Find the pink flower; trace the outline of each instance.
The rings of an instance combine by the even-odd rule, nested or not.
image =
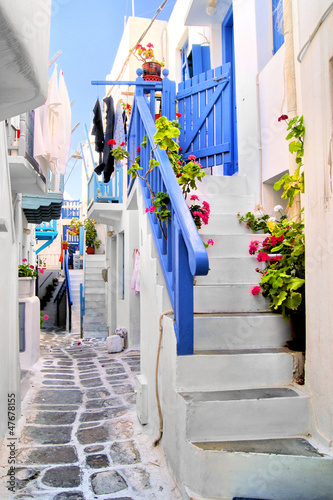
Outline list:
[[[282,260],[283,256],[281,255],[277,255],[275,256],[270,259],[270,263],[274,263],[280,260]]]
[[[279,236],[281,237],[277,237],[277,241],[280,242],[284,241],[284,235]]]
[[[152,43],[148,43],[147,46],[149,48],[154,48],[154,45]]]
[[[151,206],[146,208],[145,211],[147,213],[153,213],[155,211],[156,207],[153,205]]]
[[[44,273],[44,269],[39,269],[39,271],[42,275]]]
[[[257,254],[257,261],[260,262],[264,262],[268,260],[269,259],[269,255],[265,252],[264,252]]]
[[[254,296],[259,294],[261,291],[261,290],[260,286],[257,286],[253,287],[251,291],[252,295],[254,295]]]
[[[140,153],[140,149],[141,151],[140,147],[141,146],[139,146],[136,151],[138,153]]]
[[[125,146],[125,142],[123,142],[120,144],[120,148],[121,147]]]
[[[196,195],[192,195],[190,198],[190,200],[199,200],[198,196]]]
[[[249,247],[249,253],[250,255],[254,255],[258,249],[260,243],[258,242],[260,241],[251,241]]]
[[[77,345],[80,346],[81,344],[81,342],[78,342]]]
[[[30,270],[31,269],[34,269],[34,266],[33,265],[29,265]]]
[[[23,262],[27,262],[27,261],[26,257],[24,260],[23,258]]]
[[[188,160],[193,161],[195,161],[196,160],[196,156],[194,155],[189,155],[188,158]]]
[[[212,239],[208,239],[207,243],[208,245],[212,245],[213,246],[214,245],[214,241]]]
[[[288,119],[288,115],[283,115],[285,114],[281,115],[278,119],[279,122],[283,120],[287,120]]]
[[[110,139],[108,142],[108,145],[116,145],[116,141],[114,139]]]
[[[48,320],[49,318],[49,317],[46,313],[44,316],[44,320]]]

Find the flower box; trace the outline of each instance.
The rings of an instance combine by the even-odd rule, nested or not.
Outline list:
[[[35,295],[35,278],[25,277],[20,277],[18,278],[19,282],[19,299],[22,299],[31,297]]]

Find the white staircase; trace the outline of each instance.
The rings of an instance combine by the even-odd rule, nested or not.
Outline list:
[[[105,255],[86,255],[84,276],[85,290],[85,314],[83,320],[83,334],[85,338],[106,338],[108,334],[107,332],[106,319],[106,299],[105,288],[106,284],[102,277],[102,271],[105,267]]]
[[[84,270],[69,270],[70,283],[71,293],[73,303],[72,308],[72,333],[80,333],[80,284],[83,284],[84,280]]]
[[[197,277],[194,293],[195,323],[194,332],[194,356],[178,356],[175,385],[177,406],[176,439],[179,448],[182,480],[189,498],[193,500],[232,499],[237,498],[275,500],[333,500],[333,461],[331,457],[321,453],[313,446],[314,442],[309,434],[310,400],[303,387],[295,383],[295,368],[302,355],[283,347],[290,336],[289,324],[280,316],[270,312],[267,301],[260,296],[252,296],[251,288],[259,282],[260,276],[253,270],[259,266],[255,258],[248,253],[249,241],[265,236],[251,234],[245,226],[238,223],[237,212],[253,211],[253,198],[246,195],[246,179],[241,177],[206,177],[200,187],[200,201],[207,200],[211,207],[211,216],[208,226],[204,226],[200,232],[205,242],[211,237],[215,243],[208,251],[211,269],[207,277]]]

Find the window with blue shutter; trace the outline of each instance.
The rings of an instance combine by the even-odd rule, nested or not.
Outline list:
[[[277,52],[284,42],[284,29],[283,6],[283,0],[272,0],[272,13],[273,35],[273,56]]]
[[[186,43],[183,48],[181,52],[182,76],[182,82],[196,75],[198,75],[211,69],[210,56],[210,46],[197,44],[192,45],[192,49],[189,55],[187,57],[188,43]]]

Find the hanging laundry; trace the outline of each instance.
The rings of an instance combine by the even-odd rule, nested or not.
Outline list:
[[[104,182],[108,183],[111,177],[111,175],[114,169],[114,157],[110,154],[111,148],[109,144],[108,145],[109,140],[113,138],[114,126],[114,108],[113,99],[110,95],[104,99],[106,106],[106,129],[103,148],[103,157],[100,156],[100,164],[93,170],[100,176],[104,171]]]
[[[67,89],[62,71],[59,78],[59,93],[61,104],[59,111],[59,120],[62,125],[59,134],[59,141],[58,145],[59,149],[58,168],[61,174],[65,174],[67,164],[69,157],[70,148],[71,140],[71,107]]]
[[[93,119],[93,126],[91,134],[95,136],[95,151],[101,153],[103,152],[104,146],[104,136],[102,116],[100,104],[98,98],[93,109],[94,116]]]
[[[140,253],[136,248],[133,253],[133,272],[132,274],[130,286],[136,295],[140,292]]]

